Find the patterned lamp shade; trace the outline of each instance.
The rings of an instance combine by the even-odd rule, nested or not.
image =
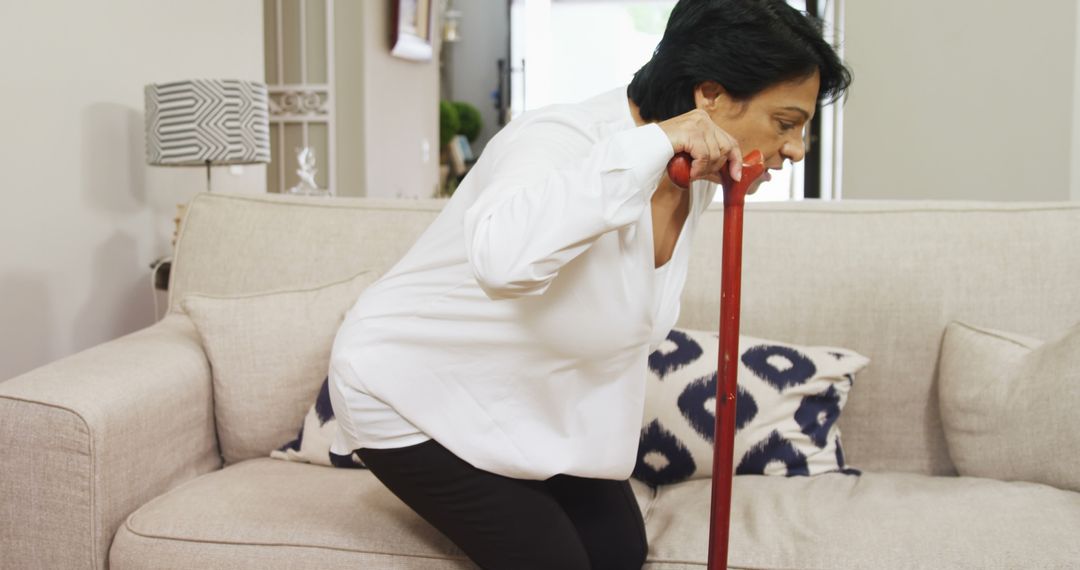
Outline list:
[[[267,87],[264,83],[236,80],[187,80],[174,82],[146,85],[145,89],[146,137],[147,163],[153,165],[180,166],[199,166],[213,164],[235,164],[266,163],[270,161]]]

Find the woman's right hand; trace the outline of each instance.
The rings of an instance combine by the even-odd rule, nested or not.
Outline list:
[[[731,163],[731,178],[737,181],[741,179],[742,161],[742,153],[737,141],[714,122],[705,110],[697,109],[658,123],[669,139],[676,154],[686,152],[692,157],[690,180],[705,179],[718,184],[722,183],[720,175],[726,164]]]

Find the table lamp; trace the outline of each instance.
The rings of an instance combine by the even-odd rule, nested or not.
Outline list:
[[[268,92],[266,84],[250,81],[221,79],[215,80],[188,80],[145,85],[146,156],[148,164],[163,166],[205,166],[207,170],[207,191],[211,190],[211,165],[231,165],[270,162],[268,111]]]

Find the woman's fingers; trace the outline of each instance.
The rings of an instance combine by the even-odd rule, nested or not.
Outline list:
[[[730,135],[714,123],[707,112],[697,109],[659,123],[660,126],[668,136],[675,153],[688,152],[692,158],[690,177],[694,179],[705,179],[718,183],[722,182],[721,173],[730,162],[731,175],[734,180],[741,179],[742,154],[737,141]]]
[[[723,145],[714,132],[707,130],[702,137],[703,145],[705,153],[702,157],[701,166],[697,174],[697,178],[710,178],[723,167],[723,163],[726,159],[726,153]]]
[[[703,137],[706,156],[702,156],[701,167],[693,178],[705,179],[717,183],[722,183],[721,173],[728,164],[738,165],[737,170],[741,170],[741,152],[736,141],[724,131],[712,124],[710,119],[710,124],[704,130]]]
[[[732,143],[733,143],[728,152],[727,158],[730,165],[730,174],[732,179],[736,181],[742,180],[741,179],[743,160],[741,150],[736,142],[732,138]]]
[[[725,165],[729,165],[731,177],[736,180],[741,179],[742,161],[742,155],[741,150],[736,140],[717,126],[714,131],[718,141],[716,153],[719,158],[716,162],[716,167],[714,171],[715,177],[714,181],[718,183],[722,182],[720,175],[723,171]]]

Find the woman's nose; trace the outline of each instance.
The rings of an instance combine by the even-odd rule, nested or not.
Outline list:
[[[787,140],[781,150],[782,156],[794,163],[803,159],[805,155],[806,151],[805,143],[802,137],[798,137]]]

